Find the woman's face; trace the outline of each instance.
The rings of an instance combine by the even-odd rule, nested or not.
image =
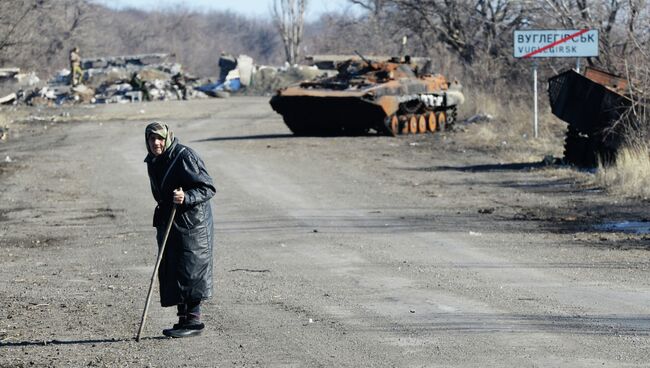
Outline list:
[[[165,139],[160,136],[156,134],[150,134],[148,140],[149,149],[154,156],[158,156],[163,153],[165,145]]]

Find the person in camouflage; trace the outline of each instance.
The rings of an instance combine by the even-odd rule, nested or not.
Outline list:
[[[79,48],[75,47],[70,51],[69,57],[70,67],[70,85],[74,87],[80,83],[83,77],[83,72],[81,66],[81,58],[79,52]]]

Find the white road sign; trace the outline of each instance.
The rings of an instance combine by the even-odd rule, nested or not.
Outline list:
[[[598,30],[514,30],[514,57],[521,58],[556,57],[591,57],[598,56]]]

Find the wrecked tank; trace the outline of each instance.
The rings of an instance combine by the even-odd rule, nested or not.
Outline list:
[[[602,70],[587,67],[582,75],[574,70],[568,70],[549,79],[548,91],[552,113],[569,124],[564,147],[564,158],[566,162],[581,167],[595,167],[599,162],[610,162],[614,160],[617,152],[624,142],[627,130],[634,127],[629,126],[630,122],[621,119],[632,106],[634,101],[627,95],[628,87],[627,80]]]
[[[450,84],[443,75],[419,73],[416,65],[394,60],[375,62],[363,58],[346,60],[337,66],[338,74],[332,77],[325,77],[308,82],[304,82],[281,89],[272,97],[270,104],[275,111],[282,115],[285,123],[296,136],[350,136],[367,134],[372,131],[384,135],[413,134],[439,131],[450,127],[456,121],[456,109],[464,100],[460,84],[456,81]]]

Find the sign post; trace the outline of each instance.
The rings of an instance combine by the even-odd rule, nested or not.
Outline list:
[[[514,57],[526,59],[533,58],[556,57],[574,57],[578,58],[576,66],[579,73],[579,57],[594,57],[598,56],[598,30],[592,30],[584,29],[582,30],[514,30]],[[538,116],[537,93],[537,70],[538,64],[536,60],[533,64],[534,114],[534,137],[538,138]]]
[[[533,77],[534,81],[533,85],[534,93],[534,138],[538,138],[538,91],[537,82],[538,80],[537,75],[538,63],[536,59],[533,64]]]

